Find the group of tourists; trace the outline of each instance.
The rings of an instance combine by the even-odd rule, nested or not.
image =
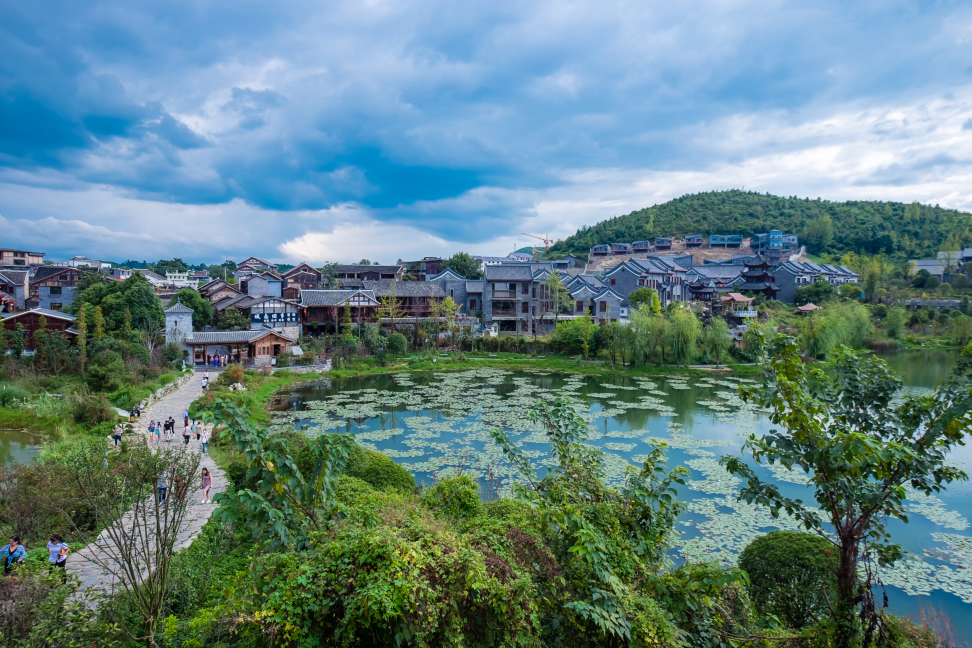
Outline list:
[[[207,454],[207,448],[209,440],[209,432],[203,422],[189,419],[186,412],[182,433],[184,444],[187,448],[193,436],[200,445],[202,454]],[[154,440],[158,444],[171,442],[176,436],[175,430],[176,422],[171,416],[166,421],[151,421],[148,428],[149,440]]]
[[[203,492],[201,503],[206,504],[212,502],[210,493],[212,486],[212,476],[207,467],[203,467],[201,473],[201,489]],[[161,505],[167,500],[169,475],[167,472],[163,472],[159,477],[157,482],[158,500]],[[181,478],[177,477],[174,481],[176,497],[180,500],[184,500],[186,496],[186,486]]]
[[[231,355],[223,354],[213,354],[207,356],[207,364],[216,367],[224,367],[236,359],[236,354]]]
[[[9,539],[9,543],[0,550],[0,558],[3,562],[4,575],[10,574],[15,564],[21,564],[26,556],[27,552],[26,548],[22,543],[19,535],[14,535]],[[47,545],[49,555],[48,562],[52,569],[58,568],[65,570],[67,556],[70,551],[69,547],[62,536],[58,534],[52,534]],[[66,582],[67,575],[64,570],[63,577]]]

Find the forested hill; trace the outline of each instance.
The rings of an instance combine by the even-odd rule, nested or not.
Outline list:
[[[932,258],[944,243],[972,248],[972,214],[936,206],[875,201],[851,201],[840,203],[816,199],[790,198],[737,190],[691,194],[586,227],[551,247],[551,257],[559,257],[569,253],[586,256],[594,244],[645,240],[660,236],[679,237],[690,234],[741,234],[746,236],[776,228],[786,233],[797,233],[812,253],[840,254],[850,251],[872,254],[881,252],[901,258]]]

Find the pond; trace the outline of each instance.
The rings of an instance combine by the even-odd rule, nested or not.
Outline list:
[[[687,505],[676,526],[680,536],[672,553],[673,559],[716,560],[730,565],[751,540],[774,528],[799,529],[790,518],[773,519],[767,509],[735,501],[742,481],[728,474],[717,462],[723,454],[739,454],[745,436],[770,430],[767,414],[744,404],[737,394],[738,386],[753,380],[717,374],[701,376],[606,377],[479,368],[457,373],[411,374],[316,382],[277,399],[274,408],[280,411],[278,425],[302,426],[309,436],[331,431],[353,433],[361,444],[382,451],[412,471],[418,481],[431,484],[434,478],[454,474],[459,468],[481,481],[488,470],[502,478],[506,490],[517,476],[487,432],[495,426],[507,430],[539,467],[552,465],[544,434],[527,421],[524,412],[538,400],[564,394],[582,406],[590,423],[590,442],[604,450],[609,482],[620,483],[627,465],[638,466],[655,442],[666,442],[669,467],[684,465],[692,472],[678,496]],[[954,485],[937,497],[914,494],[910,500],[911,523],[890,522],[891,536],[909,552],[908,559],[881,573],[894,612],[917,617],[920,602],[945,612],[962,635],[972,635],[972,620],[965,620],[972,598],[972,583],[966,576],[972,568],[972,539],[965,513],[972,509],[972,489],[967,482]],[[929,390],[947,374],[956,356],[955,352],[901,353],[885,359],[902,375],[909,391]],[[756,471],[777,483],[784,494],[812,501],[801,473],[788,473],[780,467],[759,466]],[[972,473],[972,455],[967,446],[952,454],[952,460]]]
[[[0,464],[8,466],[14,463],[29,464],[39,454],[42,437],[19,430],[0,430]]]

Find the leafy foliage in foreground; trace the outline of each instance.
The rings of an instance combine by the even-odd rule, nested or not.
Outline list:
[[[835,604],[836,645],[844,648],[882,638],[886,632],[873,595],[871,564],[890,565],[904,556],[900,546],[892,542],[885,521],[891,517],[907,522],[906,487],[928,494],[941,491],[950,481],[968,479],[963,471],[946,463],[949,451],[956,445],[964,445],[964,437],[972,427],[972,347],[965,348],[951,375],[932,394],[907,396],[894,400],[902,381],[877,357],[860,357],[844,346],[837,350],[834,373],[827,374],[802,362],[795,340],[781,335],[776,338],[767,367],[768,387],[739,388],[744,399],[770,409],[772,422],[779,427],[761,438],[751,434],[744,447],[759,461],[805,472],[818,506],[785,496],[776,485],[762,480],[750,465],[737,456],[724,456],[722,462],[729,471],[747,480],[739,499],[769,507],[775,517],[781,509],[809,529],[832,541],[839,558]],[[755,346],[765,345],[756,327],[752,341]]]

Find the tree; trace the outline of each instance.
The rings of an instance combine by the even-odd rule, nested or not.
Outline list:
[[[550,310],[554,313],[555,319],[555,327],[559,320],[559,316],[562,311],[571,309],[573,302],[572,296],[564,285],[560,272],[555,270],[547,276],[542,285],[546,294],[546,300],[550,302]]]
[[[728,352],[731,345],[731,340],[728,323],[721,317],[715,317],[708,326],[704,327],[703,332],[703,340],[705,349],[710,361],[714,360],[716,365],[720,365]]]
[[[346,334],[350,334],[351,332],[352,319],[350,301],[346,301],[344,305],[343,314],[342,333]]]
[[[896,339],[900,337],[904,327],[907,317],[905,309],[895,306],[889,309],[885,325],[887,333],[890,338]]]
[[[123,317],[123,323],[121,331],[121,339],[126,342],[130,342],[132,335],[132,315],[130,309],[126,308]]]
[[[585,360],[589,359],[591,339],[594,325],[591,320],[592,316],[590,309],[588,309],[580,320],[581,332],[581,348],[583,356]]]
[[[348,461],[354,446],[353,435],[323,434],[309,441],[308,447],[313,457],[310,470],[303,471],[296,465],[284,434],[270,434],[266,427],[252,424],[245,412],[229,399],[218,398],[213,407],[203,413],[203,420],[216,426],[224,426],[221,436],[234,444],[245,457],[247,466],[246,479],[255,487],[215,494],[214,499],[218,506],[215,516],[228,522],[243,524],[257,540],[268,541],[272,549],[286,548],[303,549],[309,546],[311,532],[321,531],[330,519],[336,500],[335,490],[338,478]]]
[[[22,324],[18,322],[15,330],[11,330],[6,332],[7,345],[14,356],[19,358],[22,355],[26,345],[26,333]]]
[[[371,261],[365,258],[362,258],[358,263],[358,265],[372,265]]]
[[[173,273],[184,273],[190,270],[189,266],[181,258],[175,258],[171,260],[161,260],[153,266],[153,271],[158,274],[164,277],[166,272]]]
[[[927,290],[932,291],[938,288],[938,286],[942,283],[938,276],[930,275],[925,279],[923,287]]]
[[[37,329],[34,334],[34,363],[42,369],[46,362],[46,334],[48,322],[47,318],[42,315],[38,320]]]
[[[223,310],[217,321],[217,326],[218,330],[248,330],[250,327],[250,322],[240,309],[230,307]]]
[[[43,353],[39,354],[35,351],[34,361],[36,367],[57,376],[66,369],[72,359],[72,349],[69,339],[59,331],[49,330],[45,328],[38,329],[35,333],[35,349],[43,349]]]
[[[78,332],[77,341],[79,371],[83,373],[87,362],[87,327],[85,317],[85,309],[79,309],[76,321],[76,328]]]
[[[946,274],[954,274],[960,266],[961,246],[958,240],[952,235],[941,247],[937,256]]]
[[[112,577],[127,593],[140,618],[143,635],[137,637],[126,627],[132,641],[144,642],[148,646],[157,646],[155,639],[159,618],[166,604],[169,573],[177,539],[186,517],[188,501],[186,490],[193,489],[200,461],[200,455],[176,449],[159,449],[156,453],[142,445],[131,450],[126,458],[107,469],[103,465],[104,450],[102,442],[81,442],[71,446],[61,461],[61,466],[68,469],[82,505],[70,500],[55,499],[51,503],[69,523],[77,537],[88,545],[98,539],[98,550],[82,555]],[[168,483],[168,496],[160,502],[156,492],[161,479]]]
[[[789,627],[799,630],[817,620],[827,617],[829,600],[833,598],[837,590],[836,575],[839,563],[829,541],[815,534],[777,530],[755,539],[740,554],[738,566],[749,575],[749,592],[759,614],[774,614]]]
[[[84,308],[88,305],[100,307],[102,314],[102,334],[106,331],[117,332],[122,328],[126,310],[131,314],[133,328],[142,329],[146,327],[164,328],[165,319],[162,305],[153,288],[140,272],[136,271],[122,283],[113,281],[92,283],[89,287],[76,295],[72,309]],[[96,335],[99,322],[95,321]]]
[[[475,259],[466,252],[457,252],[445,261],[445,267],[462,276],[469,280],[481,279],[483,275],[480,269],[480,262]]]
[[[952,287],[959,290],[963,290],[969,288],[972,283],[966,275],[962,274],[958,274],[953,278],[952,283]]]
[[[94,311],[94,324],[93,339],[97,342],[105,335],[105,320],[100,306],[95,306]]]
[[[397,281],[392,281],[391,286],[391,294],[380,297],[381,306],[378,313],[379,322],[384,319],[390,320],[391,329],[393,333],[397,332],[397,319],[404,317],[404,311],[401,306],[401,302],[397,296]]]
[[[453,300],[451,296],[447,296],[443,301],[440,308],[441,312],[441,317],[445,319],[449,330],[452,343],[455,344],[455,324],[458,314],[460,308],[458,304]]]
[[[670,361],[677,365],[686,365],[694,359],[697,354],[697,342],[699,338],[701,325],[695,314],[686,308],[675,308],[668,317],[668,325],[663,343],[666,349]]]
[[[630,303],[635,307],[646,307],[651,314],[658,315],[661,313],[661,304],[657,293],[652,287],[643,287],[635,290],[629,296]]]
[[[797,289],[795,299],[796,305],[804,305],[810,303],[820,305],[835,298],[837,292],[835,287],[821,275],[818,275],[814,283]]]
[[[775,517],[782,510],[809,529],[832,542],[839,556],[835,610],[835,644],[840,648],[851,648],[861,630],[854,617],[864,620],[862,645],[869,645],[882,630],[872,591],[872,564],[891,565],[904,555],[900,547],[892,543],[884,520],[895,517],[907,523],[906,486],[928,494],[939,491],[949,482],[968,479],[965,473],[945,462],[952,447],[961,442],[972,426],[969,410],[972,405],[972,348],[966,347],[952,373],[931,395],[908,395],[895,400],[902,381],[878,357],[860,357],[844,346],[837,351],[834,371],[827,372],[802,362],[796,342],[788,336],[777,336],[765,367],[768,387],[746,387],[739,389],[744,401],[772,409],[771,422],[780,427],[759,438],[751,434],[744,445],[757,462],[778,463],[788,469],[802,469],[819,507],[785,496],[775,484],[765,482],[740,456],[724,456],[721,461],[730,472],[747,480],[738,498],[768,507]],[[751,338],[758,347],[766,347],[757,330]]]
[[[198,330],[202,329],[212,321],[213,315],[213,307],[211,302],[205,298],[195,289],[186,287],[180,290],[176,295],[178,302],[193,310],[192,318],[193,322],[193,327]]]
[[[322,272],[321,285],[326,288],[338,288],[340,285],[340,281],[337,277],[336,263],[328,262],[318,269]]]
[[[920,288],[925,287],[927,281],[931,276],[930,272],[925,269],[921,269],[916,272],[911,283],[912,287]]]
[[[490,429],[490,434],[523,480],[513,484],[514,492],[537,512],[542,525],[554,535],[552,546],[562,564],[572,565],[573,574],[562,582],[572,590],[570,600],[561,612],[572,619],[550,645],[568,645],[577,639],[569,628],[581,628],[593,640],[580,642],[575,645],[627,645],[632,633],[632,612],[629,595],[619,568],[623,563],[646,575],[658,572],[664,559],[667,538],[680,511],[675,484],[682,484],[689,471],[679,467],[666,474],[663,450],[654,448],[640,469],[628,468],[624,485],[620,489],[607,488],[603,482],[604,458],[601,451],[585,443],[589,434],[587,421],[575,410],[569,399],[558,397],[553,404],[538,402],[527,415],[549,438],[556,467],[546,469],[543,479],[538,476],[526,454],[500,429]],[[631,564],[623,557],[626,553],[635,559]]]
[[[812,220],[804,234],[804,239],[807,244],[810,251],[818,254],[826,251],[830,248],[833,241],[834,232],[833,223],[831,216],[825,213]]]

